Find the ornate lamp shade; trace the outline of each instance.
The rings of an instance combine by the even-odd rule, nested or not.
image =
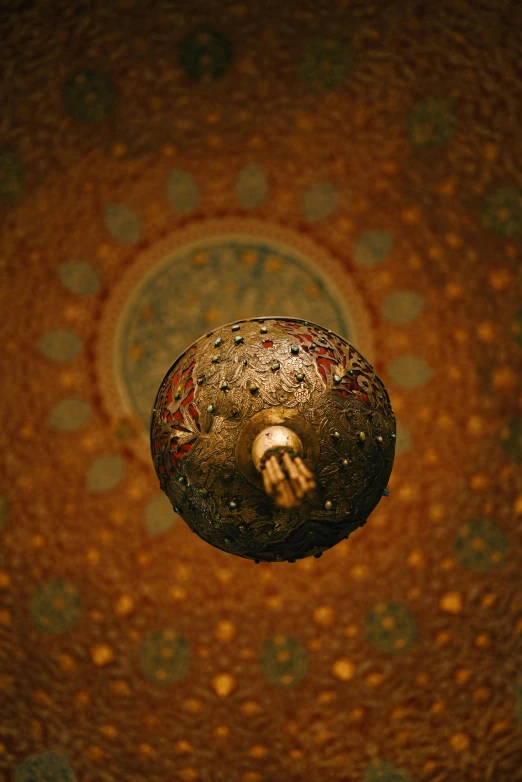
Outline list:
[[[152,416],[151,437],[152,457],[162,490],[191,529],[208,543],[227,552],[258,561],[291,561],[312,555],[317,557],[361,526],[386,492],[395,451],[395,421],[387,391],[368,362],[342,337],[318,325],[294,319],[269,317],[236,322],[219,328],[196,341],[172,365],[159,388]]]

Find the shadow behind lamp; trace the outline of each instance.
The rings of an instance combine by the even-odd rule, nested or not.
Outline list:
[[[346,340],[321,326],[295,319],[269,317],[242,321],[219,328],[196,341],[173,363],[159,389],[152,416],[151,437],[152,458],[163,491],[191,529],[211,545],[235,555],[259,561],[291,561],[312,555],[319,556],[363,524],[386,491],[395,451],[395,420],[386,389],[369,364]]]

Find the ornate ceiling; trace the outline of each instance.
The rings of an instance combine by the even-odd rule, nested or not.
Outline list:
[[[514,782],[522,778],[522,599],[520,591],[522,540],[522,168],[521,102],[522,6],[514,1],[369,2],[171,2],[28,0],[1,9],[0,219],[2,416],[0,540],[0,778],[17,782],[305,782]],[[388,388],[398,420],[397,455],[389,492],[363,528],[318,559],[259,566],[208,547],[173,513],[160,491],[148,453],[146,428],[157,385],[176,356],[197,336],[233,319],[270,314],[305,318],[341,332],[372,362]]]

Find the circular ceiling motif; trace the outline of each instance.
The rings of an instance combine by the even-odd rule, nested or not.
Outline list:
[[[458,531],[455,543],[455,550],[458,558],[463,566],[477,572],[485,572],[499,567],[504,561],[507,555],[508,543],[504,531],[488,519],[478,518],[461,525]]]
[[[408,121],[408,130],[411,142],[415,147],[424,148],[433,148],[441,146],[449,142],[454,132],[457,121],[454,110],[449,101],[438,97],[428,97],[415,104],[411,111]]]
[[[4,149],[0,149],[0,199],[5,200],[14,198],[22,192],[24,180],[24,173],[22,165],[17,156],[9,150]]]
[[[408,651],[415,642],[417,637],[417,627],[415,618],[407,606],[394,602],[379,602],[371,608],[366,618],[366,638],[380,652],[386,654],[394,654]]]
[[[93,69],[75,72],[66,83],[63,90],[63,95],[66,108],[74,119],[79,123],[94,124],[99,122],[106,118],[112,110],[115,98],[115,89],[111,81],[103,74]]]
[[[147,678],[155,684],[164,685],[169,685],[183,678],[188,670],[190,657],[188,644],[185,638],[169,627],[163,630],[154,632],[147,637],[140,651],[140,662],[142,671]]]
[[[321,93],[335,90],[342,86],[350,74],[352,65],[350,51],[345,43],[334,39],[318,38],[313,38],[306,43],[303,51],[299,69],[301,77],[312,92]]]
[[[100,285],[98,273],[91,264],[83,260],[73,260],[64,262],[59,266],[57,271],[60,281],[66,290],[75,295],[82,296],[89,296],[98,292]]]
[[[214,81],[223,77],[230,65],[232,57],[231,45],[225,37],[216,31],[208,28],[203,27],[194,31],[184,38],[180,45],[179,58],[180,66],[187,76],[196,81]]]
[[[0,289],[4,295],[0,357],[4,379],[3,480],[0,486],[0,703],[0,777],[19,782],[80,781],[263,782],[298,779],[361,782],[510,781],[520,778],[522,710],[520,563],[522,543],[522,173],[518,76],[522,4],[478,3],[381,3],[356,0],[309,4],[199,3],[20,1],[4,4],[2,51],[12,93],[2,116],[0,152]],[[362,532],[317,559],[257,566],[202,543],[172,510],[154,480],[144,425],[147,390],[187,344],[219,324],[266,308],[264,314],[290,314],[332,325],[344,318],[347,336],[364,355],[377,360],[397,413],[397,455],[389,492]],[[163,332],[146,310],[146,297],[154,291],[154,313],[164,313]],[[259,261],[262,247],[282,265]]]
[[[31,610],[34,622],[39,629],[45,632],[55,634],[65,633],[73,628],[79,620],[82,612],[82,602],[78,590],[73,583],[60,579],[56,579],[39,588],[32,599]]]
[[[295,638],[280,634],[266,641],[264,645],[260,660],[262,670],[267,680],[278,687],[291,688],[298,684],[306,675],[308,667],[308,656],[305,649]]]
[[[14,779],[15,782],[43,782],[49,780],[56,782],[75,782],[76,776],[71,766],[67,757],[64,753],[52,750],[47,752],[33,754],[25,758],[15,770]]]
[[[110,299],[101,324],[97,349],[99,381],[106,408],[120,417],[130,417],[141,422],[144,432],[148,431],[152,406],[158,386],[171,363],[191,342],[214,327],[236,319],[279,314],[318,322],[351,340],[369,357],[373,351],[368,315],[346,268],[307,238],[276,226],[249,220],[213,220],[176,232],[138,257]],[[137,449],[148,459],[143,437]]]
[[[483,226],[492,233],[502,238],[509,239],[518,239],[522,234],[522,189],[514,187],[501,187],[487,194],[483,202],[481,216]]]

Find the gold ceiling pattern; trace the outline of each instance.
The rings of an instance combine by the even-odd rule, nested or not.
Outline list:
[[[0,130],[2,449],[0,529],[0,778],[17,782],[199,782],[447,782],[515,782],[522,777],[522,599],[520,592],[522,537],[522,276],[521,5],[507,2],[406,2],[250,3],[195,0],[187,7],[164,0],[66,3],[62,0],[25,0],[0,11],[3,69]],[[398,420],[397,455],[389,491],[364,527],[318,559],[258,566],[213,549],[193,535],[161,496],[147,450],[147,408],[165,371],[188,343],[221,323],[267,313],[316,320],[348,337],[374,364],[389,391]]]

